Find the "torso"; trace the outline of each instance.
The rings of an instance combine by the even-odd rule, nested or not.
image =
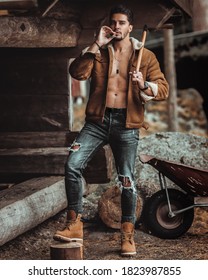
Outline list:
[[[109,76],[108,84],[108,88],[106,102],[106,106],[112,108],[126,108],[127,104],[126,102],[127,96],[128,85],[129,73],[128,74],[129,68],[129,60],[132,53],[132,47],[129,48],[129,49],[123,52],[115,52],[114,55],[112,71]]]

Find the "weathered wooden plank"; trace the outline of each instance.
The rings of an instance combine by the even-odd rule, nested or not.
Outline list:
[[[58,148],[52,147],[54,148],[41,148],[31,149],[27,148],[9,149],[0,149],[0,174],[20,174],[31,174],[38,175],[36,174],[49,175],[64,175],[64,165],[67,158],[68,154],[67,148],[62,147]],[[84,172],[84,177],[87,183],[106,183],[110,181],[112,174],[112,163],[111,152],[110,147],[106,146],[99,151],[89,163]]]
[[[0,196],[0,246],[13,239],[19,235],[33,228],[42,222],[64,209],[67,205],[67,201],[66,197],[64,181],[63,177],[53,176],[54,177],[35,178],[17,185],[9,190],[5,190],[1,191]]]
[[[15,1],[13,0],[5,0],[0,2],[0,8],[3,9],[10,9],[14,10],[17,9],[21,9],[25,10],[37,7],[38,3],[37,4],[37,0],[21,0],[23,1],[19,0],[20,1],[16,0]]]
[[[0,149],[22,148],[32,148],[57,147],[67,147],[73,142],[75,138],[78,134],[78,132],[64,131],[38,131],[36,132],[1,132],[0,135]]]
[[[16,96],[15,95],[11,97],[9,96],[0,96],[0,131],[56,131],[61,130],[61,131],[69,129],[68,108],[68,96],[59,96],[53,95],[49,96],[45,95],[44,96],[40,95]]]
[[[8,181],[8,177],[12,179],[8,182],[14,182],[15,174],[21,177],[42,174],[53,174],[64,175],[64,166],[68,153],[67,149],[74,140],[78,134],[78,132],[59,131],[61,132],[23,132],[17,133],[13,132],[9,133],[0,133],[0,173],[4,180]],[[89,163],[84,173],[85,180],[89,183],[106,183],[110,181],[112,174],[112,154],[109,146],[106,146],[100,150]]]
[[[66,19],[61,19],[57,20],[50,18],[26,17],[2,17],[0,20],[1,29],[0,32],[0,47],[23,47],[27,48],[40,47],[75,47],[77,44],[77,40],[79,36],[80,30],[80,26],[76,23]]]

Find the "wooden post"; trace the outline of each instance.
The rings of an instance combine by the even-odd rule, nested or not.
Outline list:
[[[193,22],[193,30],[196,31],[207,31],[208,29],[208,4],[207,0],[199,0],[197,1],[193,1],[193,12],[192,16]]]
[[[75,242],[70,242],[62,243],[59,242],[51,244],[50,249],[50,256],[52,260],[82,260],[83,258],[83,246],[81,243]]]
[[[183,0],[175,0],[175,1],[184,11],[192,17],[192,23],[193,31],[207,31],[208,29],[208,1],[206,0],[191,0],[187,1]]]
[[[169,97],[168,102],[169,122],[169,131],[177,131],[178,127],[177,110],[177,94],[176,73],[175,67],[174,50],[173,29],[164,29],[164,52],[165,68],[165,72],[167,80],[169,84]]]

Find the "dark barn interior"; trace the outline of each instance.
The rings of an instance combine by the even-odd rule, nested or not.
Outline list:
[[[69,130],[68,104],[69,96],[69,91],[67,69],[67,55],[65,50],[54,48],[47,49],[21,48],[2,48],[0,52],[1,66],[1,112],[4,112],[0,122],[1,132],[52,131],[65,131]]]
[[[190,57],[186,57],[182,59],[176,63],[177,76],[177,80],[178,88],[181,89],[185,89],[191,87],[197,89],[200,93],[204,101],[203,106],[207,118],[208,120],[208,105],[207,84],[207,75],[206,70],[205,70],[208,64],[208,57],[206,56],[207,57],[203,57],[195,59],[194,59]]]
[[[183,35],[175,35],[174,37],[175,63],[177,86],[178,91],[179,89],[195,88],[199,92],[203,99],[203,108],[208,120],[208,106],[207,83],[207,77],[206,70],[208,63],[208,34],[205,30],[205,32],[196,32]],[[164,40],[160,38],[158,41],[151,41],[147,42],[147,46],[156,54],[160,62],[161,67],[164,71]]]

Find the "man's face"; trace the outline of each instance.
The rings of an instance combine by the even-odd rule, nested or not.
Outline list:
[[[115,36],[114,40],[121,40],[125,38],[129,35],[132,30],[133,26],[129,23],[127,16],[125,14],[115,13],[117,14],[113,14],[111,18],[110,25],[111,29],[115,32],[116,32],[116,38]]]

